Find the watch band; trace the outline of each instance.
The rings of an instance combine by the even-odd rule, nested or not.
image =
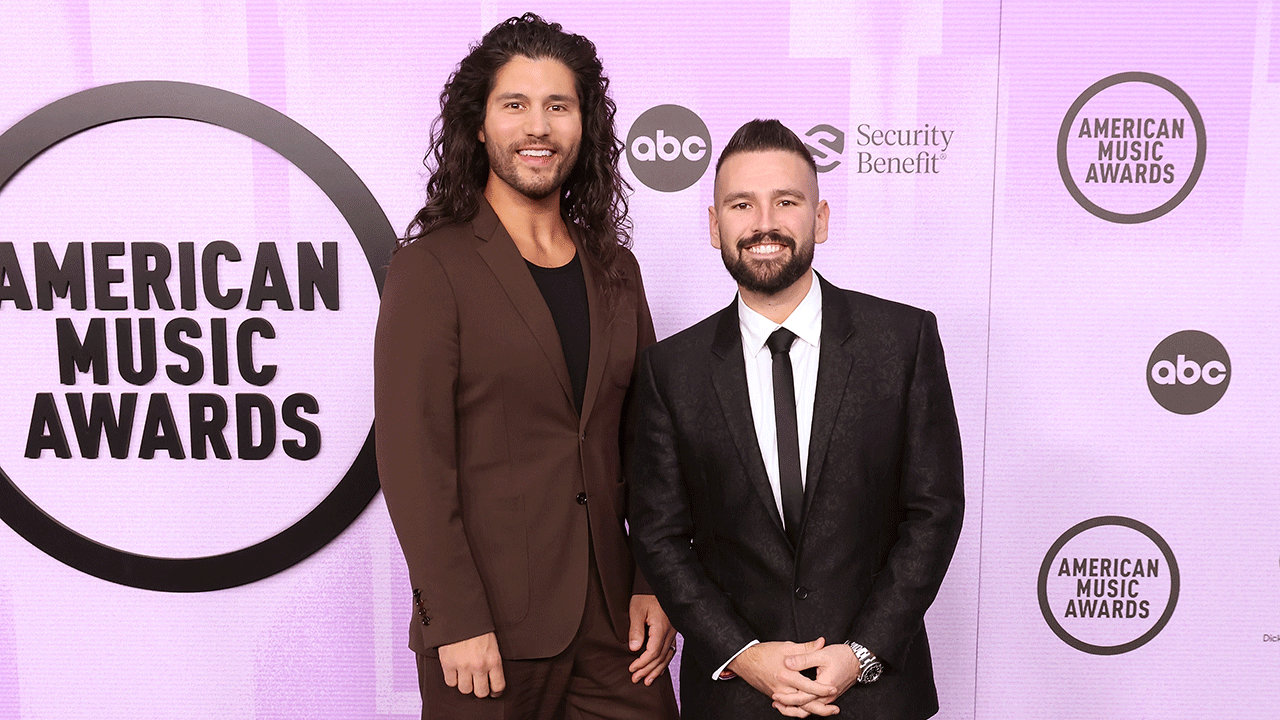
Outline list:
[[[883,672],[883,664],[870,650],[851,640],[844,643],[849,646],[859,661],[861,670],[857,682],[861,684],[867,684],[877,681]]]

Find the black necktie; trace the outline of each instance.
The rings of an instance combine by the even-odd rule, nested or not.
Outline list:
[[[772,375],[780,485],[785,529],[793,547],[798,547],[804,494],[801,475],[796,402],[792,367],[789,350],[797,335],[784,328],[780,328],[771,334],[766,343],[772,354]]]

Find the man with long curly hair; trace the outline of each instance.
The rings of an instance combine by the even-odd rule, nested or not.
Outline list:
[[[378,461],[386,502],[409,568],[414,612],[409,643],[417,657],[424,718],[676,718],[677,712],[666,667],[674,653],[675,632],[636,570],[625,533],[626,487],[619,464],[622,408],[638,353],[655,339],[637,263],[630,252],[624,181],[617,166],[622,146],[614,132],[615,107],[594,44],[530,13],[495,26],[458,66],[440,96],[441,113],[432,130],[426,205],[414,219],[388,270],[375,342],[375,393]]]

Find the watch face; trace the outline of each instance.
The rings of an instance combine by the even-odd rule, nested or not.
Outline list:
[[[862,671],[859,682],[864,684],[876,681],[881,675],[883,671],[883,665],[879,662],[874,662]]]

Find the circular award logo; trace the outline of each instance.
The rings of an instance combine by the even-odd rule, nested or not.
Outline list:
[[[1231,361],[1223,345],[1213,336],[1197,330],[1185,330],[1169,336],[1159,343],[1150,356],[1147,366],[1147,385],[1154,399],[1168,411],[1183,415],[1199,414],[1214,406],[1224,395],[1230,382]]]
[[[1170,547],[1152,528],[1136,520],[1118,516],[1104,516],[1081,522],[1063,533],[1047,552],[1039,572],[1038,593],[1041,610],[1047,624],[1058,637],[1076,650],[1099,655],[1113,655],[1129,652],[1147,643],[1163,629],[1171,617],[1177,602],[1180,584],[1178,565]]]
[[[701,118],[690,110],[679,105],[667,104],[654,107],[641,114],[632,125],[627,140],[628,163],[634,175],[647,187],[663,192],[675,192],[686,189],[698,181],[709,166],[712,150],[709,131]]]
[[[290,118],[247,97],[198,84],[147,81],[108,85],[79,92],[37,110],[0,135],[0,221],[0,323],[7,336],[30,340],[13,346],[0,395],[11,410],[0,421],[0,518],[35,547],[77,570],[117,584],[158,591],[203,592],[251,583],[290,567],[328,544],[358,516],[378,490],[372,424],[371,379],[364,378],[379,293],[395,235],[375,198],[351,168],[325,143]],[[307,218],[294,233],[290,209]]]
[[[1191,193],[1204,167],[1206,148],[1205,126],[1197,107],[1181,88],[1165,78],[1146,72],[1127,72],[1109,76],[1086,89],[1069,108],[1060,127],[1057,152],[1060,174],[1069,193],[1083,208],[1098,217],[1115,223],[1132,224],[1155,220],[1173,210]]]

